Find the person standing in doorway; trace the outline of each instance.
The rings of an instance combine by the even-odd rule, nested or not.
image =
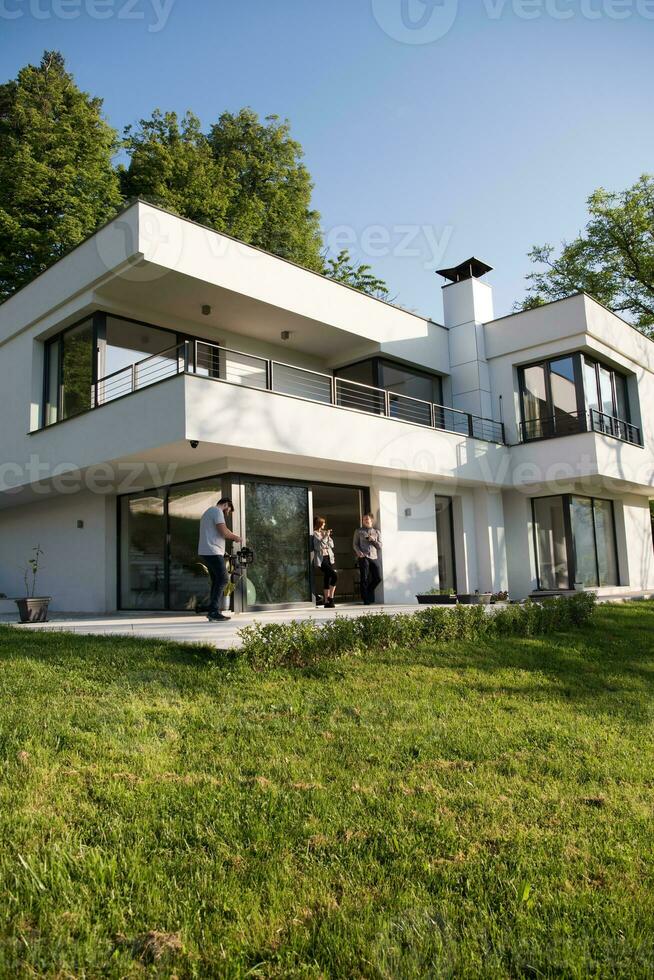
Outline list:
[[[324,608],[335,608],[334,596],[338,577],[335,565],[334,543],[331,530],[326,528],[326,521],[324,517],[315,517],[314,522],[313,545],[314,565],[315,573],[322,572],[323,580]]]
[[[362,519],[362,525],[354,532],[353,543],[353,548],[359,563],[361,595],[364,605],[372,605],[375,601],[375,591],[382,579],[379,560],[382,543],[380,532],[374,527],[374,514],[366,513]]]
[[[208,569],[211,581],[210,599],[207,619],[212,622],[228,621],[229,617],[222,615],[222,598],[228,579],[225,561],[225,541],[241,542],[241,538],[226,527],[225,517],[234,513],[234,506],[231,498],[223,497],[205,511],[200,519],[198,554]]]

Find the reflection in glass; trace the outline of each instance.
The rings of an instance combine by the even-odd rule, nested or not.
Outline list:
[[[597,561],[599,572],[599,582],[601,586],[619,584],[618,568],[615,541],[613,505],[610,500],[595,499],[593,503],[596,543],[597,541]]]
[[[612,378],[611,379],[612,372],[607,368],[600,364],[599,369],[601,404],[601,411],[610,416],[614,415],[613,397]]]
[[[147,494],[121,497],[121,607],[129,609],[165,609],[165,568],[164,553],[166,528],[163,493],[152,491]]]
[[[598,389],[598,384],[596,370],[596,363],[584,357],[584,382],[586,402],[588,410],[600,411],[600,403]]]
[[[536,526],[538,573],[539,589],[547,591],[566,589],[570,588],[565,531],[563,498],[559,496],[534,499],[534,514]]]
[[[436,521],[438,564],[438,575],[439,589],[456,591],[456,583],[455,560],[453,542],[452,498],[444,496],[436,496]]]
[[[550,361],[550,379],[552,403],[552,411],[554,418],[554,432],[559,435],[578,430],[577,413],[577,400],[574,369],[574,362],[571,356]]]
[[[528,438],[536,438],[549,434],[547,418],[548,412],[545,366],[540,364],[524,368],[523,377],[523,410],[526,427],[526,434]]]
[[[592,502],[590,498],[580,497],[571,497],[570,502],[572,534],[576,581],[582,583],[586,586],[594,586],[598,585]]]
[[[169,596],[170,608],[177,610],[195,609],[197,605],[207,605],[210,586],[208,573],[197,553],[198,547],[199,521],[203,513],[221,497],[221,488],[214,483],[196,483],[171,488],[168,502],[170,539],[169,552]]]
[[[69,418],[92,407],[93,338],[92,322],[88,320],[63,334],[61,378],[62,386],[61,398],[62,418]]]
[[[59,407],[58,403],[59,397],[59,337],[46,345],[46,367],[47,371],[46,380],[46,387],[45,410],[44,425],[49,425],[57,421],[59,417]]]
[[[248,571],[248,604],[279,604],[308,601],[311,595],[309,555],[309,525],[308,488],[258,482],[245,482],[245,516],[247,545],[254,550],[255,562]]]
[[[174,347],[176,343],[176,334],[162,329],[112,316],[106,316],[106,348],[101,350],[102,357],[98,367],[98,377],[101,378],[145,359]],[[156,367],[169,366],[171,359],[177,358],[174,351],[165,358],[154,357],[148,366]]]

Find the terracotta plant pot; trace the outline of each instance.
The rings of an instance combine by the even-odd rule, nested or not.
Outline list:
[[[48,607],[52,597],[28,597],[15,600],[18,608],[20,622],[25,623],[46,622],[48,617]]]

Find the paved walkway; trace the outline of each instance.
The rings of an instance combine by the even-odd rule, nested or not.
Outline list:
[[[241,646],[239,630],[254,623],[283,623],[295,620],[325,622],[337,615],[352,618],[376,612],[395,614],[416,612],[421,607],[416,604],[363,606],[359,604],[343,604],[332,610],[314,608],[246,613],[233,616],[229,622],[209,623],[205,617],[191,613],[117,613],[104,616],[70,616],[53,614],[49,622],[38,624],[14,624],[18,629],[63,631],[89,635],[125,635],[168,640],[177,642],[209,644],[219,649],[232,649]],[[634,592],[627,589],[600,597],[599,602],[620,602],[654,597],[653,592]],[[485,611],[491,612],[495,607],[484,606]]]
[[[32,624],[15,624],[17,628],[32,630],[63,631],[89,635],[126,635],[168,640],[177,642],[210,644],[219,649],[237,648],[241,643],[238,633],[243,628],[254,623],[282,623],[294,620],[312,620],[323,622],[334,618],[334,614],[351,618],[374,612],[382,612],[392,614],[415,612],[421,607],[414,605],[376,605],[372,607],[344,604],[333,610],[314,608],[238,614],[232,617],[229,622],[211,623],[203,616],[194,614],[120,613],[99,617],[57,618],[55,613],[48,623]]]

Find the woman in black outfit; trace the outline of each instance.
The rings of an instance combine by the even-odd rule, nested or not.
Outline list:
[[[331,530],[326,528],[326,520],[322,517],[315,517],[314,522],[313,544],[314,564],[314,570],[323,572],[324,608],[335,608],[334,597],[338,576],[335,566],[334,544]]]

